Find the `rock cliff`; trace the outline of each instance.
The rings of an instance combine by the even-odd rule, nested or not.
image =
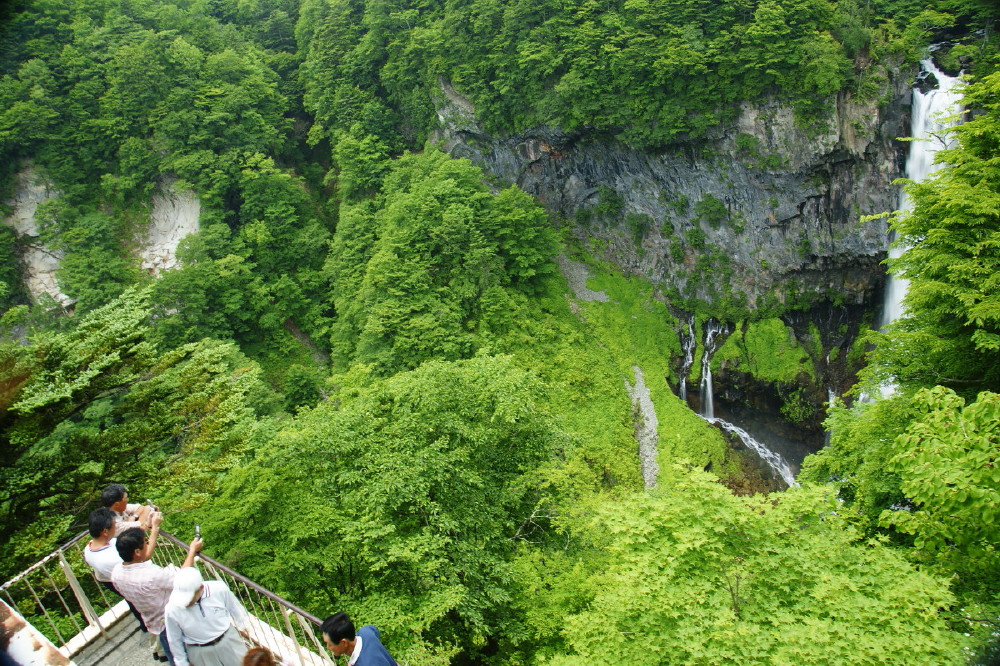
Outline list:
[[[897,138],[906,135],[912,75],[888,76],[882,103],[853,101],[847,92],[830,102],[827,120],[803,127],[787,105],[772,101],[744,104],[737,122],[704,142],[679,144],[656,155],[604,140],[595,133],[569,134],[545,127],[511,136],[490,136],[481,130],[472,105],[443,80],[438,104],[440,127],[435,138],[452,156],[468,158],[503,183],[516,183],[570,223],[575,233],[628,272],[640,273],[675,294],[713,302],[729,294],[753,308],[772,299],[784,304],[799,296],[827,298],[846,303],[872,303],[883,283],[887,230],[885,221],[860,222],[860,216],[898,208],[899,188],[891,183],[901,176],[906,148]]]
[[[38,205],[61,194],[34,166],[27,165],[18,172],[14,193],[5,203],[11,214],[2,219],[2,223],[13,228],[18,237],[25,285],[33,301],[37,303],[48,297],[64,307],[70,307],[75,300],[62,292],[57,278],[63,254],[60,250],[46,247],[40,240],[35,215]],[[141,267],[154,276],[177,265],[176,250],[181,239],[199,229],[200,200],[192,190],[177,191],[173,186],[176,179],[161,180],[151,201],[149,226],[141,230],[135,244]]]

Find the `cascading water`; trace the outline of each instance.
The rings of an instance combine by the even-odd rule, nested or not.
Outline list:
[[[719,333],[726,332],[726,328],[714,320],[709,319],[705,324],[705,337],[702,358],[702,366],[700,390],[702,401],[702,408],[701,415],[707,419],[714,418],[713,382],[710,363],[712,354],[716,351],[716,340]]]
[[[733,424],[721,419],[716,418],[704,417],[706,421],[716,425],[729,434],[737,436],[746,446],[754,451],[789,487],[798,486],[791,468],[781,455],[771,450],[752,436],[746,431]]]
[[[678,392],[680,399],[686,403],[687,401],[687,381],[693,362],[696,343],[694,328],[694,316],[688,321],[688,336],[682,336],[680,341],[684,352],[684,360],[680,372],[680,376]]]
[[[957,123],[957,117],[960,111],[963,83],[958,77],[950,77],[939,70],[931,59],[921,60],[922,69],[937,79],[938,87],[925,93],[918,88],[913,89],[910,149],[906,165],[906,178],[917,182],[925,180],[933,174],[937,167],[934,163],[935,155],[939,150],[952,147],[952,140],[948,130]],[[903,315],[903,302],[908,286],[908,280],[890,273],[887,282],[880,327],[886,326]],[[899,209],[903,216],[913,208],[905,191],[901,192]],[[889,252],[889,258],[899,258],[906,248],[893,245]]]
[[[711,358],[716,350],[721,334],[729,333],[727,327],[714,320],[709,320],[705,323],[704,336],[704,344],[701,362],[701,398],[702,408],[700,416],[723,431],[740,439],[746,447],[752,450],[789,486],[797,485],[791,468],[781,455],[773,451],[752,436],[745,430],[714,415],[713,382],[711,368]],[[694,338],[693,324],[690,329],[692,341]]]

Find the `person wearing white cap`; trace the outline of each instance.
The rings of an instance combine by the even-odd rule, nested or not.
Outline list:
[[[193,567],[180,570],[174,580],[174,588],[166,607],[165,617],[167,635],[176,666],[240,666],[247,648],[240,636],[243,632],[234,629],[233,622],[241,629],[246,627],[247,615],[241,603],[222,581],[204,581],[198,569]]]

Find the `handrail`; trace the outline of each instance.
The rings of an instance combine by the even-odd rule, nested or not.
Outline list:
[[[320,619],[270,591],[214,559],[199,552],[197,558],[222,571],[233,578],[239,581],[256,592],[284,606],[307,619],[318,628],[323,623]],[[186,550],[189,548],[190,544],[186,543],[169,533],[161,532],[159,536]]]
[[[7,581],[0,585],[0,590],[5,590],[11,585],[17,582],[34,571],[42,567],[49,561],[68,549],[90,533],[83,531],[72,539],[56,549],[28,568]]]
[[[90,641],[101,635],[107,636],[108,627],[129,611],[98,583],[82,557],[88,532],[82,532],[0,586],[0,592],[12,608],[18,609],[29,623],[34,623],[38,631],[54,643],[66,657],[76,657]],[[214,559],[199,553],[196,561],[207,573],[228,585],[250,614],[243,635],[252,643],[265,646],[289,663],[299,666],[331,666],[333,662],[315,632],[322,622],[316,617]],[[160,565],[180,565],[190,545],[169,533],[161,532],[159,542],[153,553],[153,561]],[[72,557],[65,556],[71,549],[78,552]],[[297,616],[297,622],[292,623],[292,615]]]

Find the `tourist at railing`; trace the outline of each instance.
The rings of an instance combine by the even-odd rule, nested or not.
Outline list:
[[[167,635],[176,666],[241,666],[247,647],[240,635],[246,636],[247,614],[243,606],[224,582],[215,580],[206,582],[196,567],[180,570],[174,578],[173,591],[166,607],[165,616]],[[238,635],[234,622],[240,631]]]
[[[396,662],[389,654],[380,641],[379,629],[372,625],[362,626],[356,633],[353,623],[346,613],[341,612],[327,618],[321,626],[324,642],[335,657],[347,655],[349,666],[397,666]]]
[[[174,665],[166,632],[164,618],[165,607],[173,590],[174,579],[181,569],[193,566],[195,555],[201,550],[202,542],[200,538],[195,538],[190,545],[180,570],[172,564],[162,568],[151,561],[163,515],[154,511],[151,515],[151,529],[148,540],[140,528],[131,528],[118,535],[116,547],[123,562],[115,567],[112,573],[112,582],[120,593],[134,604],[140,612],[149,631],[158,635],[169,662]]]
[[[94,576],[98,583],[118,596],[122,597],[111,581],[111,575],[115,566],[122,562],[116,547],[116,522],[114,513],[110,508],[102,507],[91,512],[88,519],[88,529],[92,538],[84,548],[83,553],[85,561],[94,570]],[[152,634],[154,660],[167,661],[166,656],[162,652],[157,636]],[[138,621],[142,632],[147,633],[147,629],[140,613],[131,602],[125,599],[129,609]]]
[[[149,530],[151,526],[150,519],[156,507],[142,504],[128,503],[128,492],[124,485],[118,484],[110,484],[103,489],[101,497],[102,505],[114,512],[117,530],[119,534],[130,528],[139,527]]]

